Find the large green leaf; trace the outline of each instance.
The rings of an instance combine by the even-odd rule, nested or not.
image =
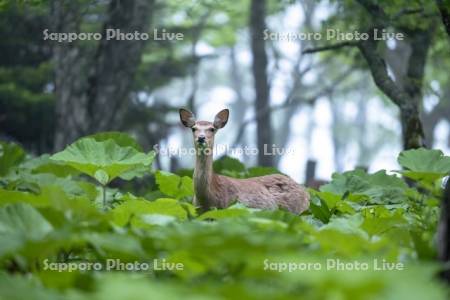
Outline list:
[[[58,181],[53,185],[43,186],[38,194],[26,192],[0,189],[0,207],[10,204],[23,203],[29,204],[39,209],[49,207],[62,212],[67,215],[67,220],[76,219],[74,220],[80,219],[84,221],[97,221],[101,219],[101,214],[96,208],[91,200],[87,197],[88,193],[78,196],[72,195],[68,193],[63,185],[57,185]]]
[[[136,227],[144,227],[146,222],[141,218],[145,215],[165,215],[174,217],[179,220],[186,220],[188,216],[187,210],[175,199],[165,198],[158,199],[154,201],[150,201],[140,198],[129,200],[113,209],[110,213],[113,222],[119,226],[123,226],[131,222],[132,225]]]
[[[405,192],[407,186],[401,179],[394,175],[389,175],[383,170],[377,172],[372,174],[367,173],[361,169],[357,169],[357,170],[345,172],[341,174],[337,173],[333,174],[332,181],[328,184],[321,186],[320,191],[339,195],[353,201],[369,200],[373,203],[398,203],[403,201]]]
[[[72,175],[78,175],[80,172],[69,166],[61,162],[55,161],[50,159],[50,155],[45,154],[38,157],[28,160],[20,165],[20,169],[35,174],[47,173],[52,174],[59,177],[66,177]]]
[[[194,192],[193,187],[193,182],[191,178],[187,176],[181,177],[175,174],[169,172],[161,171],[157,171],[155,177],[156,177],[156,181],[159,187],[159,190],[168,196],[178,199],[189,196],[192,196]]]
[[[131,235],[112,233],[106,233],[90,232],[83,235],[83,238],[87,240],[96,250],[101,256],[106,257],[113,257],[117,259],[130,258],[138,258],[144,256],[143,250],[139,242],[136,238]]]
[[[442,151],[438,150],[419,148],[421,149],[414,149],[401,152],[398,158],[398,161],[401,166],[409,170],[414,171],[423,172],[446,173],[450,172],[450,157],[444,155]]]
[[[399,164],[407,170],[402,172],[405,176],[415,180],[422,180],[432,182],[449,174],[450,172],[450,157],[445,155],[439,150],[432,150],[421,148],[401,152],[398,158]]]
[[[88,138],[92,138],[99,142],[109,140],[114,140],[116,144],[122,147],[131,147],[135,149],[140,152],[144,151],[143,150],[141,146],[131,137],[128,134],[120,132],[110,131],[112,132],[104,132],[98,133],[91,135],[85,137]]]
[[[390,211],[383,206],[379,206],[377,207],[363,210],[364,221],[361,226],[369,235],[379,235],[384,234],[393,229],[407,225],[407,223],[403,216],[404,213],[403,210]]]
[[[122,141],[123,137],[121,134],[120,145],[113,139],[102,136],[102,139],[98,140],[94,137],[87,137],[79,140],[67,147],[64,151],[54,154],[51,159],[62,162],[94,178],[102,184],[105,185],[117,177],[124,175],[129,179],[134,175],[139,176],[143,167],[149,168],[156,154],[152,151],[146,154],[137,150],[135,146],[122,146],[127,144]],[[109,137],[114,134],[108,134],[107,137]],[[131,173],[136,170],[136,174]]]
[[[324,223],[328,223],[331,216],[331,213],[329,208],[327,204],[323,199],[313,195],[313,196],[310,202],[310,206],[309,208],[313,215],[318,219]]]
[[[238,208],[226,208],[228,209],[213,210],[206,212],[198,217],[199,220],[216,219],[231,218],[247,216],[251,213],[248,209]]]
[[[20,203],[10,205],[0,208],[0,256],[16,250],[21,246],[28,241],[39,240],[45,237],[53,229],[51,225],[38,211],[28,204]]]

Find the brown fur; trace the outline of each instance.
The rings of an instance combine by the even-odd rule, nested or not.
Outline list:
[[[293,213],[299,214],[309,208],[309,196],[306,190],[289,177],[281,174],[276,174],[258,177],[243,179],[237,179],[212,173],[212,158],[203,159],[198,157],[196,168],[194,172],[195,204],[201,207],[202,210],[208,210],[214,207],[221,208],[227,208],[233,201],[237,201],[249,207],[274,210],[272,209],[283,208]],[[200,166],[204,171],[199,170]],[[210,162],[211,160],[211,165],[207,166]]]
[[[204,188],[200,186],[195,188],[197,198],[196,203],[206,211],[212,207],[224,208],[229,206],[232,202],[236,200],[249,207],[268,209],[275,209],[279,207],[289,210],[290,212],[298,214],[309,208],[309,195],[302,187],[290,178],[284,175],[278,174],[264,176],[244,179],[237,179],[215,174],[213,174],[211,182],[207,191],[198,193],[196,192]],[[203,184],[194,181],[194,185]]]

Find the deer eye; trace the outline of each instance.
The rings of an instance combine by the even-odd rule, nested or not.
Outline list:
[[[209,128],[210,133],[211,132],[215,132],[216,129],[214,128]]]
[[[193,133],[194,132],[198,129],[196,128],[191,128]]]

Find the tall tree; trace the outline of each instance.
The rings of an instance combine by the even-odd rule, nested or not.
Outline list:
[[[270,91],[267,73],[267,67],[268,61],[263,33],[266,27],[265,21],[266,13],[266,0],[252,0],[250,10],[250,24],[249,24],[251,36],[251,49],[253,58],[252,69],[254,79],[255,95],[255,106],[257,134],[257,146],[259,150],[258,159],[258,164],[264,166],[273,166],[273,161],[272,156],[264,154],[265,145],[270,148],[272,142],[271,123],[271,115],[265,112],[269,110],[270,102]]]
[[[434,18],[423,17],[420,26],[414,23],[396,22],[402,15],[423,12],[425,8],[418,10],[402,10],[393,17],[387,14],[377,1],[369,0],[356,0],[369,15],[370,19],[366,29],[359,31],[367,34],[369,38],[355,41],[349,41],[318,48],[305,50],[306,54],[326,50],[335,50],[344,47],[354,46],[359,49],[368,66],[369,70],[376,85],[400,110],[400,120],[402,128],[402,137],[404,149],[418,148],[424,146],[424,134],[422,122],[420,118],[420,110],[423,98],[423,84],[427,57],[434,33],[435,22]],[[381,42],[375,35],[387,30],[389,28],[393,28],[404,34],[411,50],[406,60],[406,66],[403,68],[404,72],[398,76],[393,78],[389,73],[391,67],[380,49]]]
[[[411,49],[404,78],[395,81],[388,74],[388,66],[385,60],[377,51],[377,42],[374,36],[376,30],[380,32],[390,25],[390,18],[381,7],[371,0],[357,0],[369,13],[373,20],[373,25],[368,32],[370,37],[367,41],[362,41],[358,46],[368,65],[375,83],[379,89],[399,107],[404,149],[418,148],[424,146],[424,135],[422,123],[420,117],[420,111],[423,95],[423,83],[427,56],[431,43],[434,32],[432,22],[427,22],[424,28],[414,26],[410,27],[401,27],[401,30],[407,35]]]
[[[123,33],[134,32],[145,32],[149,24],[154,0],[132,0],[126,1],[110,0],[103,26],[103,38],[98,44],[89,58],[76,43],[57,43],[54,49],[55,71],[55,87],[57,100],[56,107],[56,116],[55,149],[60,149],[79,136],[97,131],[103,131],[113,128],[118,112],[127,100],[130,91],[133,78],[141,59],[141,55],[145,42],[141,39],[126,40],[106,39],[106,29],[116,29]],[[51,2],[56,32],[79,32],[81,16],[79,1],[55,0]]]

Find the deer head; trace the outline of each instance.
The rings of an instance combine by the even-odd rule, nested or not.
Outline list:
[[[205,121],[196,121],[195,117],[191,111],[184,109],[180,109],[179,112],[181,123],[186,127],[191,128],[193,134],[194,144],[198,155],[199,154],[211,154],[214,146],[214,137],[217,131],[222,128],[226,125],[229,117],[229,110],[227,109],[221,110],[215,117],[213,122]]]

